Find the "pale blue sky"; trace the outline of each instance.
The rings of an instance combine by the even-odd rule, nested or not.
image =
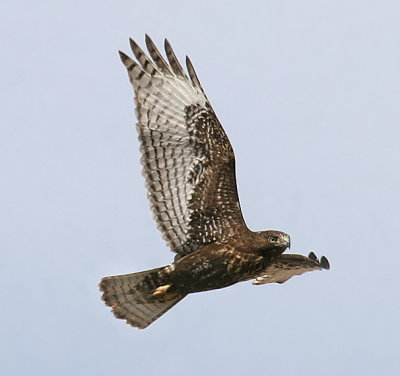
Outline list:
[[[0,64],[0,203],[1,284],[0,369],[3,375],[204,375],[223,374],[336,375],[341,374],[396,375],[400,374],[400,278],[399,274],[400,150],[400,1],[232,1],[228,2],[132,1],[1,1],[0,6],[0,41],[2,49]],[[102,276],[139,271],[169,263],[172,259],[151,218],[142,179],[134,117],[133,92],[116,50],[129,51],[129,36],[143,45],[145,32],[161,47],[164,36],[169,39],[180,59],[189,54],[211,102],[236,151],[239,192],[246,222],[254,230],[279,229],[292,235],[292,251],[306,254],[311,250],[328,257],[333,268],[328,272],[313,272],[280,285],[253,286],[247,282],[222,290],[190,296],[143,332],[132,328],[114,317],[100,299],[97,283]]]

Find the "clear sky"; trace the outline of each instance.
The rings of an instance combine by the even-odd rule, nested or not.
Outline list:
[[[0,372],[5,375],[278,375],[400,375],[400,250],[398,245],[400,201],[400,1],[156,1],[0,1],[0,183],[0,302]],[[226,289],[189,296],[143,332],[115,319],[101,300],[97,285],[102,276],[134,272],[167,264],[173,259],[152,221],[141,174],[133,104],[133,92],[116,50],[129,52],[129,36],[144,46],[144,33],[148,33],[160,47],[167,36],[181,61],[189,53],[207,94],[235,149],[240,200],[247,223],[253,230],[278,229],[291,234],[293,252],[307,254],[311,250],[330,259],[331,271],[308,273],[281,285],[252,286],[248,281]]]

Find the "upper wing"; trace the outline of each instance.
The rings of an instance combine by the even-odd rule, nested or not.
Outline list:
[[[320,262],[315,254],[311,252],[308,257],[292,254],[283,254],[278,257],[275,262],[266,268],[263,272],[253,283],[255,285],[259,285],[269,283],[282,283],[294,276],[302,274],[309,271],[327,269],[327,271],[330,267],[329,263],[326,257],[322,256]]]
[[[189,58],[186,58],[190,81],[179,63],[168,41],[165,39],[165,49],[169,64],[164,59],[150,38],[146,34],[146,44],[152,60],[146,55],[134,41],[130,40],[132,50],[138,63],[120,51],[121,59],[126,67],[135,92],[136,114],[138,119],[137,128],[141,146],[143,170],[151,208],[159,229],[171,250],[181,255],[192,252],[209,243],[223,241],[246,227],[241,212],[237,191],[235,173],[235,159],[233,149],[202,88]]]

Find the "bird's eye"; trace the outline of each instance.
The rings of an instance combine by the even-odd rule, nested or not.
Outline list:
[[[267,239],[271,242],[277,242],[278,241],[278,237],[274,236],[270,237]]]

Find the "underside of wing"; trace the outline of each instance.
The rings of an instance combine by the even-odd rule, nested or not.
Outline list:
[[[315,270],[330,269],[329,263],[326,257],[322,256],[320,261],[312,251],[308,257],[292,254],[282,254],[270,265],[262,273],[253,283],[254,285],[258,285],[270,283],[282,283],[294,276],[303,274],[303,273]]]
[[[143,173],[154,218],[164,238],[172,251],[182,255],[192,252],[207,244],[225,240],[245,227],[239,203],[236,185],[234,153],[230,143],[209,102],[208,101],[190,60],[186,60],[189,79],[176,57],[168,41],[164,41],[168,63],[163,57],[150,38],[146,35],[146,43],[150,57],[131,39],[131,47],[137,61],[120,52],[121,58],[127,69],[135,93],[136,113],[138,120],[137,127],[142,155]]]

